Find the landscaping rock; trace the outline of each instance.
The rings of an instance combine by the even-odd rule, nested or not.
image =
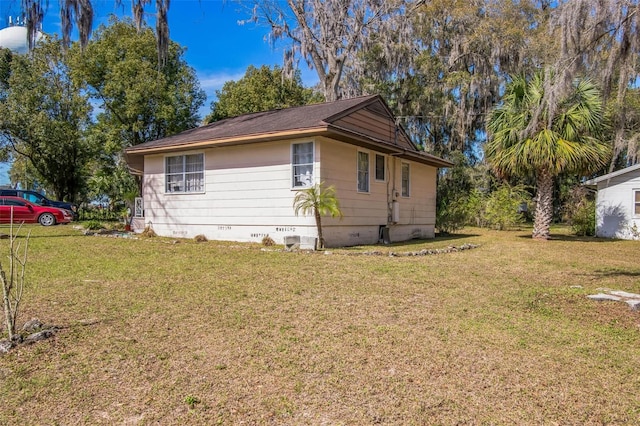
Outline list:
[[[587,297],[592,300],[599,301],[621,301],[627,303],[631,310],[636,311],[640,311],[640,294],[626,292],[617,290],[613,290],[602,288],[600,288],[601,293],[593,295],[588,295]]]
[[[42,340],[44,340],[51,337],[55,334],[55,330],[53,329],[47,329],[31,334],[24,339],[24,343],[27,344],[33,343]]]
[[[4,340],[0,340],[0,353],[7,353],[13,346],[13,342],[5,339]]]
[[[31,333],[35,332],[39,330],[43,327],[43,323],[40,322],[37,318],[33,318],[25,323],[22,328],[22,331],[25,332]]]
[[[630,299],[632,300],[627,300],[626,302],[633,311],[640,311],[640,299]]]
[[[623,299],[620,297],[608,294],[600,293],[599,294],[586,296],[590,299],[598,301],[620,301]]]
[[[624,298],[629,299],[640,299],[640,294],[631,293],[622,291],[609,291],[610,294]]]

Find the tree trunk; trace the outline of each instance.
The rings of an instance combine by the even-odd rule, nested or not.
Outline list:
[[[10,299],[9,292],[9,284],[4,273],[4,271],[0,270],[0,278],[2,282],[3,294],[3,302],[5,321],[9,340],[12,340],[16,330],[14,322],[12,321],[13,315],[12,315]]]
[[[324,241],[322,233],[321,218],[320,214],[316,209],[315,212],[315,217],[318,234],[318,241],[316,245],[316,250],[323,249],[324,247]]]
[[[550,227],[553,217],[553,176],[548,170],[543,170],[538,173],[536,178],[537,190],[537,200],[534,218],[534,226],[532,236],[535,239],[547,240],[550,236]]]

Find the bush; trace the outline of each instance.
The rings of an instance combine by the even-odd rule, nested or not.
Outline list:
[[[508,184],[503,184],[498,189],[491,193],[487,199],[483,217],[489,227],[499,230],[504,230],[512,227],[524,221],[521,206],[530,200],[530,195],[523,185],[512,186]]]
[[[439,232],[446,233],[454,232],[462,228],[468,221],[467,198],[457,198],[459,199],[450,200],[446,203],[440,203],[436,215],[436,226]]]
[[[267,246],[267,247],[275,245],[275,241],[268,235],[266,235],[266,236],[262,238],[262,245]]]
[[[582,186],[576,186],[570,190],[564,209],[563,219],[571,225],[573,233],[579,236],[595,236],[595,222],[596,204],[592,192]]]
[[[468,221],[474,225],[480,227],[487,227],[485,216],[485,212],[487,203],[487,196],[482,192],[474,188],[471,192],[467,201]]]
[[[436,227],[439,232],[446,233],[453,232],[462,228],[468,222],[468,216],[467,199],[472,187],[472,183],[469,174],[469,166],[467,157],[462,152],[452,152],[449,159],[454,163],[454,166],[447,169],[439,176],[437,186],[436,209]]]
[[[104,227],[101,221],[95,220],[89,220],[85,222],[84,221],[83,225],[85,229],[90,230],[96,230],[103,229]]]
[[[594,200],[584,199],[577,207],[572,218],[571,223],[572,231],[579,236],[595,236],[596,208],[596,204]]]
[[[208,240],[206,236],[202,234],[199,234],[194,237],[195,242],[199,242],[197,243],[203,242],[207,242]]]

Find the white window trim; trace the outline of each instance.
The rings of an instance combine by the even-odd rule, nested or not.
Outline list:
[[[374,156],[375,161],[374,162],[374,177],[375,181],[380,182],[386,182],[387,178],[387,158],[385,155],[376,153]],[[383,177],[382,179],[378,179],[377,174],[377,159],[378,157],[382,157],[384,163],[383,170]]]
[[[192,152],[175,153],[163,156],[164,182],[164,194],[169,195],[196,194],[200,194],[205,193],[206,183],[206,160],[204,152],[198,151]],[[202,172],[202,190],[198,191],[167,191],[167,158],[176,157],[185,157],[191,155],[202,155],[202,163],[203,167]],[[188,172],[182,171],[183,175],[184,175]]]
[[[636,194],[640,193],[640,188],[633,188],[632,191],[632,206],[631,211],[634,218],[636,218],[640,217],[640,213],[636,213],[636,204],[640,205],[640,201],[636,201]]]
[[[314,186],[316,182],[316,172],[315,168],[316,156],[316,146],[315,141],[312,140],[308,141],[303,141],[295,142],[291,143],[290,148],[290,179],[291,190],[301,190],[309,188]],[[299,165],[311,165],[312,171],[310,176],[310,180],[309,184],[305,186],[301,185],[297,186],[295,184],[295,167],[297,164],[294,163],[294,145],[310,144],[312,145],[312,150],[313,158],[311,163],[300,163]]]
[[[357,192],[365,194],[370,193],[371,189],[370,182],[371,184],[371,160],[370,162],[371,157],[370,153],[366,151],[358,150],[356,157],[356,182]],[[367,190],[361,190],[359,185],[360,181],[360,154],[367,154],[367,183],[366,181],[367,186]]]
[[[411,164],[406,162],[401,162],[401,196],[405,198],[410,198],[411,196]],[[406,165],[408,169],[407,186],[407,190],[406,195],[404,189],[403,172],[405,165]]]

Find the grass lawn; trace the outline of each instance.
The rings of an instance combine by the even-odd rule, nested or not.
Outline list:
[[[499,232],[469,228],[450,238],[385,247],[367,247],[333,250],[329,254],[264,251],[259,245],[152,238],[139,240],[83,236],[71,226],[33,227],[27,281],[20,324],[32,317],[65,327],[53,338],[0,355],[0,424],[106,424],[392,425],[526,424],[557,425],[640,424],[640,313],[619,302],[595,302],[585,298],[602,287],[640,293],[640,242],[576,238],[557,228],[554,241],[531,241],[530,230]],[[401,252],[466,244],[480,244],[473,250],[428,256],[396,257],[351,254],[375,250]],[[0,240],[0,258],[4,267],[7,240]]]

